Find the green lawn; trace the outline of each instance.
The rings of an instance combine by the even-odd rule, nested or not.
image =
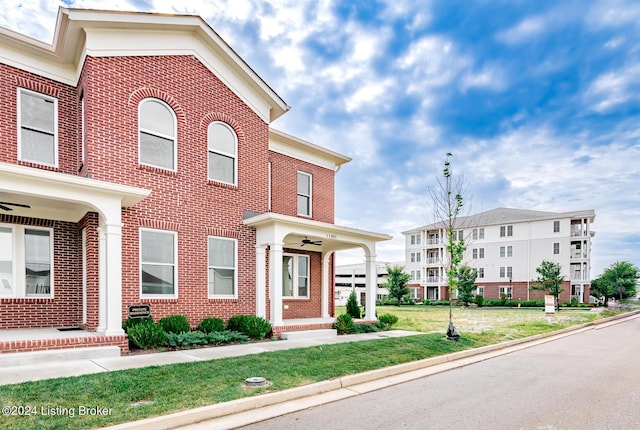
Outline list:
[[[339,344],[274,352],[202,362],[187,363],[0,386],[0,401],[2,405],[28,406],[38,413],[28,416],[0,416],[0,428],[15,429],[33,428],[42,429],[90,428],[115,424],[231,400],[271,391],[276,391],[373,369],[384,367],[550,331],[593,320],[598,317],[598,313],[586,311],[565,311],[548,321],[541,310],[507,309],[490,309],[454,310],[454,321],[463,336],[459,342],[446,341],[444,334],[448,319],[448,308],[433,308],[425,306],[380,307],[378,313],[394,313],[400,317],[397,329],[424,331],[423,335]],[[245,389],[242,382],[250,376],[264,376],[272,385],[266,388]],[[79,416],[80,406],[99,407],[110,412],[105,416]],[[42,415],[55,410],[68,413],[62,416]],[[67,416],[71,410],[75,416]]]

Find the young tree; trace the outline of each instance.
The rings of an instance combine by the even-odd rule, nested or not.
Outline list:
[[[346,306],[346,311],[351,317],[355,319],[360,319],[361,317],[361,313],[359,305],[358,307],[357,299],[355,294],[355,290],[352,290],[350,295],[349,296]]]
[[[410,279],[410,275],[404,272],[404,267],[399,265],[391,266],[387,265],[386,267],[387,273],[386,280],[384,287],[388,289],[390,297],[397,298],[397,304],[399,307],[403,297],[409,293],[408,283]]]
[[[473,301],[474,296],[474,292],[476,288],[475,283],[477,276],[477,271],[474,269],[466,265],[459,266],[457,277],[458,275],[458,296],[459,300],[463,302],[464,305],[468,305],[469,303]]]
[[[433,203],[434,216],[442,225],[446,235],[447,242],[446,247],[447,253],[446,270],[449,300],[449,324],[447,332],[447,339],[459,340],[460,335],[458,331],[453,324],[452,313],[452,303],[453,297],[459,285],[458,270],[466,248],[463,237],[458,237],[454,234],[457,226],[456,221],[464,206],[464,190],[462,177],[453,178],[451,163],[448,159],[454,155],[447,153],[443,167],[443,179],[437,178],[437,187],[429,188]]]
[[[608,306],[608,299],[611,298],[619,297],[620,299],[636,295],[637,281],[640,277],[640,272],[638,268],[629,262],[623,261],[612,264],[600,277],[592,280],[591,286],[591,293],[596,296],[605,298],[604,306]]]
[[[538,275],[537,279],[533,280],[530,289],[535,290],[542,290],[555,297],[556,307],[558,311],[560,310],[559,297],[560,293],[564,291],[561,286],[565,279],[564,275],[561,275],[561,268],[560,264],[545,260],[543,260],[539,267],[535,268]]]

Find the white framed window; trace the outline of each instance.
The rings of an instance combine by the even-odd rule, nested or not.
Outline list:
[[[476,291],[476,295],[483,297],[484,297],[484,287],[477,287]]]
[[[560,221],[558,220],[554,221],[553,222],[553,232],[555,233],[560,232]]]
[[[505,286],[501,286],[503,287],[500,287],[500,296],[501,298],[504,294],[505,295],[507,299],[512,299],[512,287]]]
[[[485,249],[483,248],[479,248],[479,258],[481,258],[481,259],[485,257]]]
[[[513,236],[513,225],[509,225],[508,227],[507,225],[507,236],[509,237]]]
[[[297,174],[297,211],[298,215],[311,216],[312,212],[312,175],[304,172],[298,171]]]
[[[472,230],[472,236],[473,240],[477,240],[478,238],[478,230],[477,228]]]
[[[503,266],[502,265],[499,269],[499,274],[500,278],[504,278],[505,276],[506,270],[505,272],[505,267]]]
[[[53,296],[53,229],[18,225],[0,224],[0,297],[43,297],[48,298]]]
[[[419,299],[420,297],[419,289],[417,288],[411,288],[410,291],[412,300],[413,299]]]
[[[173,171],[177,171],[177,153],[176,118],[174,112],[167,104],[160,100],[156,99],[144,99],[139,106],[139,163]]]
[[[229,184],[237,185],[237,161],[238,143],[237,136],[233,128],[229,125],[223,122],[216,121],[211,123],[208,128],[208,179]]]
[[[507,266],[507,274],[506,272],[507,278],[512,279],[513,277],[513,267],[511,266]]]
[[[510,225],[506,226],[500,226],[500,237],[509,237],[513,236],[513,225]]]
[[[553,254],[560,254],[560,243],[556,242],[557,243],[553,243]]]
[[[513,255],[513,246],[507,246],[507,257],[512,257]]]
[[[500,257],[503,258],[505,257],[505,248],[506,247],[502,246],[500,248]]]
[[[483,228],[479,228],[479,239],[484,239],[485,235],[485,229]]]
[[[210,297],[237,297],[237,240],[226,238],[209,236],[208,239],[208,282],[209,288],[208,293]]]
[[[282,271],[283,269],[282,284],[282,291],[283,297],[290,298],[309,298],[309,284],[310,262],[309,256],[296,254],[285,254],[283,257]]]
[[[49,166],[58,167],[58,102],[56,98],[18,87],[18,156],[19,160],[31,162]]]
[[[173,298],[178,296],[177,286],[178,272],[177,263],[177,232],[172,231],[140,228],[140,273],[141,295],[145,297]]]
[[[483,268],[478,268],[478,278],[484,278],[485,269]]]

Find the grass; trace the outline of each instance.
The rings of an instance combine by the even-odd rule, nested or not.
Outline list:
[[[395,328],[426,332],[422,335],[320,346],[201,362],[185,363],[0,386],[0,405],[32,406],[38,415],[22,416],[3,416],[0,420],[0,427],[8,429],[38,428],[43,429],[91,428],[116,424],[227,401],[272,391],[276,391],[373,369],[384,367],[555,330],[595,319],[599,315],[588,311],[563,311],[548,321],[541,310],[474,309],[454,309],[454,322],[462,334],[460,342],[446,341],[444,334],[448,319],[448,308],[434,308],[423,306],[380,307],[378,313],[393,313],[401,318]],[[271,384],[268,388],[244,389],[243,381],[250,376],[264,376]],[[111,409],[106,416],[87,415],[79,417],[80,405]],[[61,415],[41,415],[55,409],[73,412],[75,416]]]

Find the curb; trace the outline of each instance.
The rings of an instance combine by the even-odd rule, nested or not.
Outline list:
[[[329,401],[354,396],[369,391],[419,378],[431,374],[442,372],[520,350],[593,329],[597,330],[632,319],[640,317],[640,310],[631,312],[551,332],[520,339],[458,352],[350,375],[271,393],[239,399],[228,402],[216,404],[112,426],[105,429],[119,430],[139,429],[143,430],[172,429],[232,415],[251,411],[313,396],[350,389],[352,392],[332,397]],[[353,390],[357,386],[388,378],[397,377],[404,374],[402,378],[359,390]],[[441,369],[425,373],[425,369],[447,364]],[[496,353],[483,358],[478,356],[488,353]],[[310,406],[302,406],[294,410],[299,410]],[[267,418],[262,418],[252,421],[256,422]],[[479,359],[467,360],[475,357]]]

